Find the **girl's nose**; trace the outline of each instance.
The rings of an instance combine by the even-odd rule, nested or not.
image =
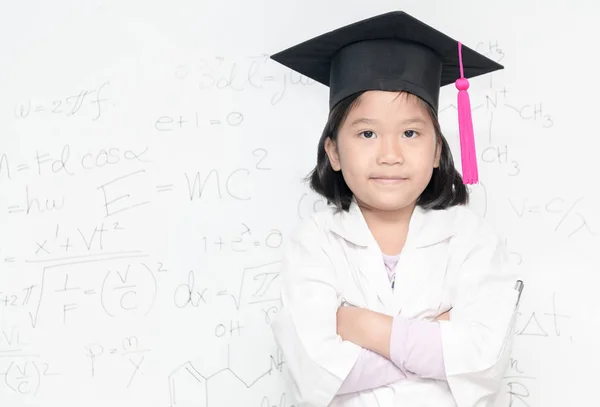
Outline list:
[[[380,138],[380,141],[378,159],[378,164],[386,164],[390,165],[397,164],[404,164],[404,156],[402,151],[402,147],[400,141],[397,137],[391,136],[384,136]]]

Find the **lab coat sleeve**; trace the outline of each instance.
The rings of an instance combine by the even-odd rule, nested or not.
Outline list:
[[[307,218],[285,245],[280,272],[282,307],[272,320],[271,326],[276,343],[282,351],[291,380],[292,397],[298,407],[318,406],[323,407],[329,405],[356,362],[361,351],[360,347],[348,341],[344,341],[337,334],[336,313],[341,303],[336,288],[336,275],[332,264],[324,249],[324,238],[313,220]]]
[[[518,292],[514,287],[518,277],[508,268],[508,255],[500,238],[490,231],[472,236],[460,264],[451,312],[449,321],[440,321],[442,344],[447,381],[458,407],[475,407],[492,406],[495,399],[501,388],[503,377],[508,367],[514,334],[514,325],[518,302]]]

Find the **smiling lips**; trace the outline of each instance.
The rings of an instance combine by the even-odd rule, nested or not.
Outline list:
[[[408,179],[403,177],[397,176],[375,176],[371,177],[371,179],[376,182],[380,184],[389,185],[398,184],[403,182],[407,180]]]

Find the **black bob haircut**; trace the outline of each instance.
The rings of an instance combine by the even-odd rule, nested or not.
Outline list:
[[[350,111],[358,102],[359,98],[365,92],[359,92],[345,98],[332,108],[318,144],[317,163],[315,167],[304,180],[310,182],[311,189],[325,198],[329,204],[333,204],[340,210],[348,211],[353,198],[353,193],[345,182],[341,171],[334,171],[325,150],[325,144],[327,137],[336,142],[339,129]],[[441,147],[440,163],[438,168],[434,168],[430,181],[418,199],[416,204],[424,209],[440,210],[457,205],[463,205],[469,202],[469,194],[467,188],[463,183],[462,178],[455,167],[451,151],[447,142],[441,131],[436,111],[428,104],[420,99],[426,106],[430,117],[433,123],[436,136]]]

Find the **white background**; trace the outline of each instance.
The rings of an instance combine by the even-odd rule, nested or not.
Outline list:
[[[329,30],[381,12],[402,9],[505,65],[505,70],[472,81],[471,94],[482,184],[473,188],[473,206],[505,234],[513,263],[526,281],[512,366],[507,375],[499,405],[553,407],[582,404],[596,398],[600,357],[595,346],[600,330],[599,308],[594,300],[600,285],[600,229],[598,179],[597,72],[598,6],[592,2],[506,1],[223,1],[63,1],[5,3],[0,13],[0,226],[0,405],[14,407],[144,406],[153,407],[222,406],[289,407],[293,402],[284,393],[285,364],[272,339],[267,321],[277,310],[277,268],[282,246],[298,220],[323,204],[300,182],[315,163],[317,142],[326,119],[328,90],[269,60],[268,55]],[[443,89],[440,106],[442,124],[460,170],[454,86]]]

